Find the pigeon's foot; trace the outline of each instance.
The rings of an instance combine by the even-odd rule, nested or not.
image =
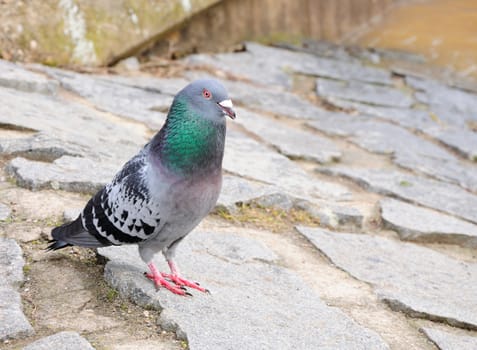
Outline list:
[[[145,273],[145,276],[149,279],[153,281],[157,289],[163,287],[175,294],[185,296],[191,296],[191,294],[186,291],[184,287],[178,285],[174,285],[167,281],[163,276],[157,269],[153,263],[150,263],[148,266],[151,272],[152,273]]]
[[[178,286],[181,287],[189,287],[200,291],[203,292],[209,293],[209,290],[206,289],[200,286],[199,283],[189,281],[181,277],[179,272],[174,262],[170,259],[167,261],[171,271],[171,274],[168,274],[162,273],[162,276],[170,280]]]
[[[175,274],[170,274],[162,273],[162,276],[170,280],[178,286],[181,287],[188,287],[196,289],[202,292],[204,292],[208,293],[210,292],[206,289],[200,286],[199,283],[189,281]]]

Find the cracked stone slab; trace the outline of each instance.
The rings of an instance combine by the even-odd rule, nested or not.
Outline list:
[[[420,329],[440,350],[473,350],[477,349],[477,337],[465,335],[456,334],[427,327],[424,327]]]
[[[316,55],[288,50],[280,48],[266,46],[255,43],[246,43],[247,51],[251,53],[257,61],[263,60],[268,68],[269,66],[280,67],[282,70],[309,75],[326,77],[341,80],[354,80],[388,85],[392,84],[391,76],[390,72],[383,69],[363,65],[358,59],[350,59],[342,60],[338,59],[321,57]]]
[[[261,144],[242,134],[237,132],[230,132],[227,136],[223,166],[225,170],[233,174],[258,181],[281,188],[285,193],[289,193],[296,197],[307,199],[314,198],[330,198],[343,200],[351,198],[351,192],[344,186],[312,178],[302,169],[295,163],[286,157],[269,149]]]
[[[0,237],[0,283],[17,286],[19,286],[22,281],[23,283],[23,271],[24,261],[22,255],[22,251],[20,247],[13,239],[9,239]]]
[[[447,86],[434,80],[417,78],[418,77],[406,76],[406,83],[417,91],[415,95],[418,100],[431,106],[431,109],[435,108],[439,109],[443,108],[462,115],[466,118],[469,119],[477,120],[475,113],[477,109],[477,95],[469,92]],[[434,112],[438,112],[436,109]]]
[[[224,209],[230,212],[236,211],[238,204],[245,203],[249,203],[259,198],[279,192],[279,189],[273,186],[231,175],[224,175],[222,185],[222,189],[216,205],[214,209]]]
[[[477,168],[472,165],[462,164],[458,158],[444,148],[412,133],[400,126],[378,121],[361,116],[341,114],[324,120],[306,123],[311,127],[332,135],[347,136],[354,143],[374,153],[391,154],[393,162],[404,168],[420,172],[439,179],[460,185],[466,189],[477,190]]]
[[[407,174],[399,171],[374,169],[356,169],[344,167],[334,167],[318,170],[324,173],[335,176],[342,176],[350,179],[365,188],[377,193],[394,196],[402,199],[457,216],[470,222],[477,223],[477,212],[473,209],[477,207],[477,196],[456,185],[435,180]]]
[[[42,338],[24,347],[23,350],[48,350],[52,349],[59,350],[94,350],[93,346],[85,339],[75,332],[67,331],[63,331],[65,332],[60,332],[53,335]]]
[[[451,148],[466,158],[473,161],[477,161],[477,133],[463,128],[447,128],[445,129],[436,131],[433,134],[434,137],[447,146]]]
[[[18,185],[32,190],[51,189],[94,194],[106,184],[110,181],[118,169],[116,166],[108,164],[101,164],[86,158],[63,156],[50,163],[40,162],[18,157],[9,162],[6,168],[7,173],[11,174],[15,178]]]
[[[349,109],[354,109],[360,112],[363,116],[369,115],[398,124],[401,126],[422,132],[434,138],[459,153],[464,157],[473,160],[477,159],[477,133],[468,129],[465,118],[460,118],[454,113],[445,110],[435,109],[437,113],[433,111],[429,110],[373,106],[355,102],[334,99],[332,103],[339,107]]]
[[[387,86],[376,85],[353,81],[340,81],[324,79],[317,79],[317,93],[318,95],[327,99],[330,98],[333,104],[333,99],[341,99],[369,104],[371,105],[395,107],[406,108],[410,107],[414,102],[413,97],[400,90],[393,87]]]
[[[9,216],[10,216],[11,212],[10,208],[6,205],[2,203],[0,203],[0,221],[6,220]]]
[[[337,266],[358,279],[371,284],[379,298],[386,302],[393,310],[403,312],[413,317],[417,317],[440,321],[459,327],[477,329],[477,300],[476,296],[477,276],[477,264],[465,263],[454,259],[430,249],[418,246],[412,243],[407,243],[396,241],[386,238],[362,234],[336,233],[316,228],[298,227],[298,231],[311,241],[313,245],[322,252]]]
[[[390,198],[380,199],[379,204],[381,211],[381,217],[385,227],[396,231],[402,239],[430,243],[434,242],[456,244],[466,247],[477,248],[477,226],[466,221],[432,210],[403,202]]]
[[[103,182],[103,175],[107,173],[109,177],[126,161],[137,152],[146,141],[144,128],[121,123],[109,118],[86,106],[57,97],[17,91],[0,87],[0,96],[2,100],[2,112],[0,116],[0,152],[17,157],[10,162],[9,167],[19,183],[32,188],[51,187],[55,188],[57,183],[63,184],[62,188],[75,188],[82,187],[81,191],[88,187],[87,191],[98,186],[98,179]],[[16,137],[3,137],[2,129],[18,130]]]
[[[159,129],[165,120],[166,113],[172,102],[172,96],[142,88],[139,83],[138,86],[129,85],[112,80],[92,75],[82,74],[56,69],[45,67],[46,72],[60,82],[63,87],[78,94],[92,103],[99,109],[144,123],[153,129]]]
[[[179,338],[187,340],[190,349],[235,349],[240,343],[240,348],[283,349],[294,347],[305,348],[336,349],[389,349],[377,334],[358,325],[337,309],[329,307],[310,291],[299,277],[290,271],[275,265],[276,255],[255,240],[236,235],[207,232],[193,232],[178,249],[177,261],[184,275],[196,280],[211,290],[211,295],[192,291],[194,296],[190,298],[177,296],[164,289],[158,291],[142,274],[145,268],[134,246],[128,246],[99,249],[99,253],[110,259],[105,268],[105,279],[123,295],[142,305],[162,310],[158,322],[163,329],[175,332]],[[162,270],[166,266],[162,258],[158,256],[156,261]]]
[[[423,132],[427,132],[427,130],[439,127],[439,123],[433,117],[433,113],[430,111],[421,109],[403,108],[384,106],[377,106],[351,101],[337,99],[333,99],[332,102],[335,106],[346,109],[352,109],[358,111],[363,117],[370,116],[377,117],[384,120],[395,123],[401,126]]]
[[[330,140],[307,131],[291,127],[277,120],[273,120],[241,108],[237,108],[237,112],[240,117],[236,121],[246,129],[277,149],[283,154],[292,159],[303,159],[315,161],[321,163],[327,163],[337,161],[341,158],[342,154],[337,145]]]
[[[0,86],[14,89],[26,92],[32,92],[44,94],[56,94],[59,86],[59,84],[56,80],[50,79],[40,74],[29,71],[20,65],[3,60],[0,60]]]
[[[12,239],[4,238],[0,237],[0,329],[0,341],[19,338],[28,336],[34,333],[33,329],[23,313],[20,295],[16,289],[23,281],[23,271],[24,261],[22,255],[22,251],[18,244]]]

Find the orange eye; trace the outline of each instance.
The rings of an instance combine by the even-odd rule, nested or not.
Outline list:
[[[209,99],[213,96],[212,95],[209,90],[205,89],[203,89],[202,94],[204,98]]]

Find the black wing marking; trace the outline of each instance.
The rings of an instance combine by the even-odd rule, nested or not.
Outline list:
[[[135,157],[131,159],[115,177],[113,181],[96,194],[88,203],[84,209],[82,215],[83,225],[90,232],[105,238],[113,244],[117,245],[125,243],[136,243],[146,240],[159,231],[161,224],[159,205],[153,201],[149,193],[145,178],[147,174],[146,153],[145,149]]]

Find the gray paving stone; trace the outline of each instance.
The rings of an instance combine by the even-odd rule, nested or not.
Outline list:
[[[105,268],[105,279],[123,295],[142,305],[162,310],[158,322],[163,329],[174,331],[179,338],[188,340],[189,349],[289,349],[293,347],[312,349],[387,349],[388,347],[377,334],[358,325],[337,309],[328,307],[306,287],[301,279],[291,272],[275,264],[276,256],[267,248],[253,240],[229,233],[193,232],[179,248],[177,260],[185,276],[198,280],[212,291],[210,295],[194,292],[192,298],[180,297],[162,289],[158,291],[142,274],[146,266],[139,258],[136,247],[128,246],[99,249],[99,253],[110,259]],[[157,257],[159,267],[165,267],[161,257]]]
[[[382,106],[376,106],[352,101],[333,99],[333,103],[338,107],[349,109],[353,109],[359,112],[363,117],[370,116],[377,117],[393,123],[401,125],[401,126],[419,131],[426,132],[430,129],[433,129],[439,126],[438,121],[434,120],[432,112],[427,110],[420,109],[402,108]]]
[[[295,208],[303,210],[312,216],[312,217],[320,219],[320,226],[337,229],[338,228],[356,229],[362,227],[364,219],[363,213],[357,208],[331,203],[328,201],[324,202],[316,201],[311,202],[305,201],[297,201],[293,204]]]
[[[393,87],[388,86],[376,85],[353,81],[340,81],[324,79],[317,79],[317,94],[325,99],[330,98],[332,103],[334,99],[340,99],[364,103],[372,105],[395,107],[402,107],[400,108],[410,107],[414,102],[413,98],[404,92]]]
[[[33,329],[28,321],[22,311],[22,304],[20,296],[16,290],[23,281],[23,270],[24,262],[21,249],[17,243],[12,239],[0,237],[0,329],[0,341],[25,337],[34,333]]]
[[[86,158],[63,156],[50,163],[30,160],[18,157],[9,162],[6,168],[7,173],[11,174],[16,180],[17,185],[33,190],[50,189],[94,194],[106,184],[110,181],[119,168],[110,164],[104,164],[98,163]]]
[[[450,243],[473,248],[477,247],[477,226],[449,215],[443,214],[439,212],[410,204],[390,198],[386,198],[379,201],[381,212],[381,217],[385,228],[396,230],[402,239],[407,240],[418,241],[430,243],[434,242],[443,243]]]
[[[371,284],[379,298],[383,300],[394,310],[403,312],[413,317],[418,317],[441,321],[459,327],[477,329],[477,300],[475,296],[477,291],[477,264],[461,262],[427,248],[421,247],[411,243],[405,243],[385,238],[360,234],[335,233],[317,228],[298,227],[299,231],[306,237],[337,266],[346,271],[356,278]]]
[[[19,245],[12,239],[0,237],[0,284],[6,285],[19,286],[22,281],[23,283],[23,271],[24,261],[22,255],[22,251]]]
[[[289,193],[296,197],[307,199],[314,198],[325,198],[339,200],[351,199],[351,192],[344,186],[312,178],[302,169],[298,165],[279,153],[273,152],[261,144],[253,140],[238,132],[230,132],[227,136],[223,166],[225,170],[235,175],[259,181],[265,184],[273,185],[282,189],[285,193]]]
[[[456,185],[412,175],[397,171],[390,170],[370,169],[357,169],[337,166],[332,168],[323,169],[319,170],[330,175],[346,177],[354,181],[363,187],[374,192],[386,195],[391,195],[408,201],[451,214],[477,224],[477,214],[474,209],[477,205],[477,196],[467,191]]]
[[[451,148],[466,158],[473,161],[477,161],[477,133],[463,128],[446,128],[444,129],[440,129],[430,133],[431,134],[442,143]]]
[[[163,123],[165,119],[167,110],[172,102],[172,96],[164,94],[148,89],[144,89],[140,86],[136,87],[122,83],[118,83],[113,80],[92,75],[81,74],[63,70],[49,68],[45,68],[47,73],[59,81],[63,87],[74,92],[90,101],[99,109],[144,123],[153,129],[158,129]]]
[[[211,67],[214,69],[218,69],[234,76],[248,79],[260,84],[266,84],[282,86],[287,88],[291,88],[292,82],[291,77],[284,72],[280,66],[272,66],[265,60],[257,61],[256,57],[249,52],[241,52],[233,54],[219,54],[215,55],[201,54],[193,55],[189,56],[184,59],[185,64],[199,69],[205,66]],[[264,65],[267,69],[263,69]]]
[[[325,120],[306,123],[311,127],[332,135],[348,136],[351,141],[368,150],[375,153],[391,154],[394,162],[401,167],[420,172],[439,179],[460,185],[466,189],[477,190],[477,170],[474,166],[460,163],[459,159],[442,147],[414,134],[399,126],[374,120],[366,117],[341,114]]]
[[[0,203],[0,221],[6,220],[9,216],[10,216],[11,212],[10,208],[6,205],[2,203]]]
[[[279,192],[280,190],[273,186],[231,175],[225,175],[223,178],[222,189],[216,205],[216,210],[225,210],[232,213],[237,210],[237,205],[242,203],[244,204],[249,203],[259,198]]]
[[[0,124],[5,128],[23,131],[25,135],[13,138],[5,137],[0,133],[0,153],[18,157],[11,161],[8,168],[19,183],[32,188],[51,187],[50,184],[59,182],[63,188],[77,188],[79,183],[80,191],[88,191],[84,187],[97,188],[99,182],[104,180],[103,174],[113,175],[120,166],[139,150],[146,141],[143,129],[115,122],[101,115],[91,108],[55,97],[23,92],[0,88],[0,95],[2,102],[0,117]]]
[[[34,331],[28,320],[26,318],[22,310],[22,302],[19,293],[14,288],[0,284],[0,320],[2,321],[0,324],[0,341],[4,341],[10,339],[14,339],[23,338],[32,335]]]
[[[453,149],[468,159],[473,160],[477,157],[477,134],[467,128],[466,119],[447,110],[435,109],[441,112],[438,114],[430,110],[373,106],[361,103],[343,100],[333,99],[332,102],[338,107],[357,110],[365,117],[368,115],[383,119],[407,128],[422,132],[436,139],[445,145]]]
[[[382,84],[392,84],[391,76],[390,72],[383,69],[363,65],[359,60],[341,56],[345,60],[341,59],[321,57],[314,55],[261,45],[254,43],[246,43],[247,51],[251,52],[255,60],[263,60],[266,67],[270,66],[279,67],[286,71],[291,71],[308,75],[326,77],[341,80],[352,80]]]
[[[270,48],[259,44],[251,43],[246,44],[247,49],[243,52],[235,53],[208,55],[204,54],[192,55],[184,59],[185,63],[199,68],[204,65],[218,69],[230,74],[247,79],[259,84],[281,86],[289,89],[292,85],[292,79],[283,69],[287,62],[290,62],[299,57],[303,58],[304,54],[294,52],[287,50]],[[271,51],[275,55],[268,55]]]
[[[410,77],[406,77],[406,83],[418,91],[415,95],[418,100],[431,106],[434,112],[438,113],[438,109],[445,108],[455,113],[462,114],[466,119],[477,120],[475,113],[477,109],[477,95],[456,88],[452,88],[434,80],[417,78],[409,76]]]
[[[59,86],[59,82],[48,78],[43,75],[29,71],[20,65],[9,62],[4,60],[0,60],[0,86],[14,89],[26,92],[33,92],[45,94],[56,94]]]
[[[91,344],[85,339],[75,332],[68,331],[64,331],[47,337],[42,338],[24,347],[23,350],[49,350],[53,349],[58,350],[94,350]]]
[[[246,52],[212,55],[199,54],[188,57],[184,61],[189,65],[194,65],[199,67],[204,65],[213,67],[234,75],[246,78],[260,84],[271,85],[278,85],[288,88],[292,86],[291,76],[286,72],[292,72],[315,76],[319,76],[344,80],[350,79],[360,81],[391,85],[392,81],[390,72],[382,69],[363,65],[360,61],[355,59],[339,60],[317,56],[312,54],[252,43],[246,43]]]
[[[294,128],[279,121],[266,118],[260,115],[241,108],[237,108],[237,112],[240,117],[236,121],[246,129],[277,149],[283,154],[293,159],[303,159],[315,161],[321,163],[327,163],[339,160],[342,155],[337,145],[325,138],[303,130]]]
[[[423,327],[421,330],[440,350],[473,350],[477,349],[477,337],[465,335],[456,334],[427,327]]]

